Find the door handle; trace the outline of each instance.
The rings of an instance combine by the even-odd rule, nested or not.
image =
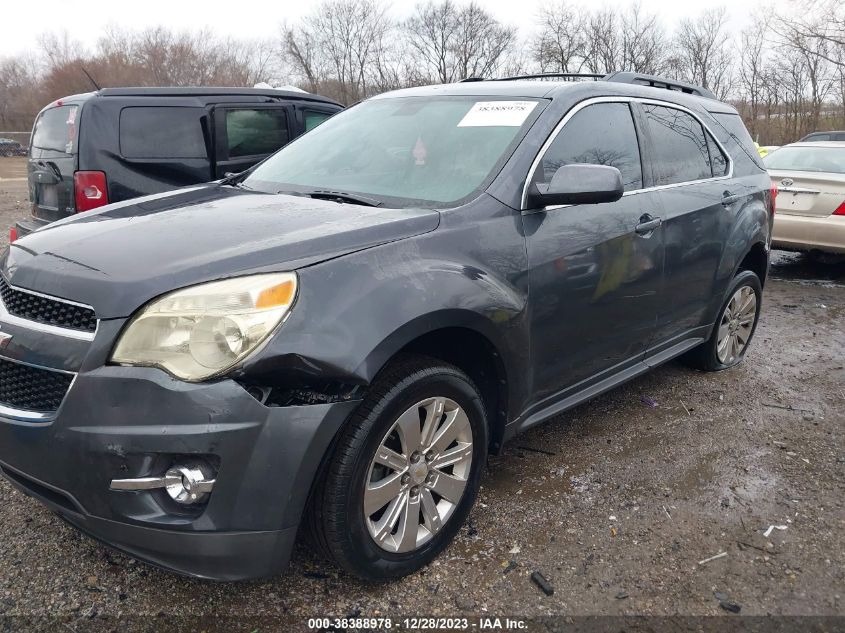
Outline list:
[[[728,191],[724,191],[721,203],[726,208],[735,203],[741,198],[741,196],[732,194]]]
[[[648,214],[646,214],[639,218],[639,223],[635,226],[635,231],[638,235],[645,236],[650,236],[650,234],[662,224],[662,219],[658,217],[656,218]]]

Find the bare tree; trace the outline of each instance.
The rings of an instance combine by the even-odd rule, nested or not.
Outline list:
[[[765,94],[766,71],[765,46],[768,29],[764,18],[758,17],[740,35],[741,50],[739,68],[738,73],[742,91],[741,95],[749,107],[747,119],[749,123],[748,127],[753,137],[757,138],[758,132],[761,103]]]
[[[620,21],[613,9],[606,8],[593,12],[588,18],[585,30],[585,63],[590,72],[597,73],[608,73],[622,68],[623,52],[622,36],[620,30]]]
[[[81,42],[72,38],[67,30],[45,33],[38,37],[38,42],[39,48],[43,55],[46,65],[48,69],[59,67],[80,59],[84,56],[84,49]]]
[[[730,39],[727,29],[727,19],[725,7],[703,11],[697,18],[681,20],[675,38],[675,54],[679,71],[684,79],[700,85],[711,90],[720,98],[725,98],[731,89],[731,62]]]
[[[803,0],[797,3],[796,11],[777,15],[775,31],[787,40],[801,39],[807,42],[813,42],[816,54],[824,60],[837,66],[845,66],[845,4],[840,0]]]
[[[403,25],[407,40],[414,52],[418,54],[425,69],[425,73],[431,80],[446,83],[470,77],[487,77],[495,75],[507,60],[507,56],[516,41],[516,29],[501,24],[490,14],[474,1],[459,7],[451,0],[444,0],[438,4],[431,2],[417,5],[413,14]]]
[[[403,24],[408,36],[408,42],[415,52],[420,56],[422,64],[431,78],[444,84],[454,80],[455,66],[453,60],[453,52],[458,31],[458,11],[452,0],[446,0],[437,5],[433,2],[417,5],[414,14]]]
[[[622,55],[621,62],[621,69],[648,74],[660,74],[665,70],[667,63],[667,46],[666,35],[657,15],[645,13],[639,0],[636,0],[622,15],[620,23]]]
[[[538,65],[540,72],[558,72],[562,73],[579,72],[584,64],[585,41],[584,34],[585,21],[580,12],[564,1],[556,5],[547,5],[541,8],[537,17],[539,30],[531,45],[531,58]]]
[[[459,13],[457,41],[454,53],[458,76],[461,79],[469,77],[487,77],[495,75],[503,58],[516,39],[516,29],[501,24],[478,4],[473,1],[464,6]]]
[[[304,19],[300,29],[290,29],[286,34],[286,48],[300,74],[304,76],[313,88],[333,86],[338,99],[347,104],[357,101],[369,95],[371,84],[377,83],[373,76],[373,70],[378,68],[386,47],[389,33],[394,26],[387,15],[386,8],[375,0],[326,0]]]

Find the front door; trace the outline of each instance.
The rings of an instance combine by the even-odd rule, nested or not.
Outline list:
[[[215,178],[222,178],[228,173],[237,173],[248,169],[285,145],[291,140],[290,117],[292,110],[288,105],[269,105],[263,104],[237,105],[228,104],[213,106],[212,111],[214,130]]]
[[[629,102],[603,102],[585,106],[572,115],[543,155],[532,178],[532,183],[548,183],[559,166],[572,163],[604,164],[619,168],[627,194],[614,203],[529,210],[523,215],[529,262],[529,301],[532,339],[531,348],[535,404],[578,390],[640,360],[654,332],[663,273],[663,232],[660,223],[661,210],[655,192],[639,191],[649,184],[644,176],[637,134]]]

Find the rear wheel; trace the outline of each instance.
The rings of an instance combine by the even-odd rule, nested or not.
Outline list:
[[[710,338],[684,356],[685,363],[705,371],[717,371],[729,368],[742,361],[756,329],[762,300],[762,290],[759,278],[753,271],[740,271],[732,283],[718,316]]]
[[[312,507],[312,527],[320,544],[343,569],[364,579],[381,580],[406,575],[429,563],[452,540],[468,514],[476,498],[487,447],[486,414],[477,388],[465,374],[453,366],[422,357],[407,357],[396,363],[379,377],[339,438],[331,461],[318,484]]]

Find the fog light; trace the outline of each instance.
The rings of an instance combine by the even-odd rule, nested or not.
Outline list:
[[[208,479],[199,466],[185,466],[177,465],[167,471],[165,478],[167,482],[166,490],[172,499],[181,504],[191,504],[200,502],[212,491],[215,481],[214,479]]]
[[[210,468],[200,463],[193,463],[189,464],[178,464],[168,470],[164,476],[127,479],[116,479],[111,481],[110,489],[120,491],[129,491],[150,490],[164,488],[171,498],[178,503],[186,505],[198,503],[204,500],[212,491],[216,480],[212,478]]]

